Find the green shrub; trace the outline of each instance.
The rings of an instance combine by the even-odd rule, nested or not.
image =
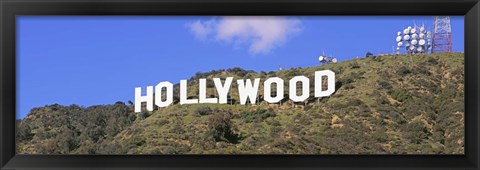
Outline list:
[[[356,87],[351,84],[348,84],[343,87],[348,90],[349,89],[353,89]]]
[[[428,57],[427,62],[433,65],[437,65],[438,63],[438,59],[436,59],[432,57]]]
[[[378,56],[374,56],[373,55],[372,60],[378,62],[383,62],[383,61],[382,57]]]
[[[384,89],[389,90],[391,90],[393,88],[391,84],[386,80],[385,79],[381,79],[376,82]]]
[[[349,84],[355,82],[356,75],[354,74],[350,74],[346,75],[342,77],[337,80],[335,86],[336,90],[337,90],[341,87]],[[346,89],[351,89],[354,87],[352,86],[351,86]],[[325,80],[324,82],[326,82]]]
[[[281,126],[281,123],[277,120],[270,119],[270,120],[266,122],[268,125],[275,126]]]
[[[275,127],[271,127],[270,130],[269,134],[271,138],[276,138],[280,137],[280,135],[283,130],[282,128],[278,126],[273,126]]]
[[[372,138],[373,138],[379,142],[387,142],[389,138],[387,134],[386,134],[384,129],[380,130],[378,130],[372,133]]]
[[[421,74],[426,75],[428,76],[432,74],[429,72],[427,64],[424,62],[420,62],[415,66],[413,68],[413,72],[416,74]]]
[[[364,105],[364,102],[361,100],[357,98],[354,98],[348,101],[348,103],[349,106],[359,106]]]
[[[408,75],[408,74],[412,73],[410,69],[405,66],[401,66],[397,71],[397,73],[398,75],[403,77],[404,76]]]
[[[17,126],[16,139],[19,141],[27,141],[32,140],[33,136],[30,126],[29,126],[24,123],[18,123]]]
[[[257,109],[254,111],[245,111],[241,113],[241,119],[248,123],[255,121],[259,122],[260,121],[267,119],[268,117],[272,117],[275,116],[275,111],[274,113],[273,109],[265,110],[267,109]]]
[[[128,120],[132,122],[134,122],[136,120],[137,116],[135,114],[131,114],[128,116]]]
[[[138,116],[140,120],[142,120],[147,118],[151,115],[150,114],[148,111],[144,111],[140,113],[139,112]]]
[[[351,69],[355,69],[360,68],[360,66],[357,62],[353,62],[349,64],[349,66]]]
[[[160,119],[162,120],[158,120],[154,123],[157,124],[158,126],[162,126],[166,124],[171,123],[166,119]]]
[[[408,91],[407,91],[403,89],[396,89],[390,92],[392,93],[390,94],[392,97],[392,98],[400,102],[403,102],[411,98],[411,96]]]
[[[295,116],[294,117],[294,121],[301,125],[310,125],[311,123],[311,117],[307,115],[300,113]]]
[[[199,115],[203,116],[204,115],[208,115],[212,114],[212,109],[210,107],[206,106],[200,106],[202,107],[198,107],[195,111],[196,114]]]
[[[186,132],[183,127],[179,124],[175,124],[169,131],[171,133],[180,134],[184,134]]]
[[[405,130],[404,137],[411,142],[416,144],[420,144],[425,138],[426,140],[429,134],[428,130],[425,126],[421,121],[417,120],[418,121],[409,122],[405,128]]]
[[[232,129],[232,125],[231,118],[229,113],[221,112],[217,112],[213,114],[208,118],[208,129],[207,134],[212,135],[216,142],[217,141],[223,141],[232,143],[236,143],[238,139],[238,136],[233,133]]]

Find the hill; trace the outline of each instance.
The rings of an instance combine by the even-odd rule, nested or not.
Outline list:
[[[207,96],[215,96],[216,92],[211,78],[232,76],[236,79],[279,77],[288,80],[293,76],[302,75],[309,77],[313,86],[313,75],[315,71],[329,69],[336,73],[336,92],[329,97],[318,99],[312,97],[301,103],[293,103],[286,98],[281,104],[270,104],[263,101],[261,95],[256,105],[238,105],[237,84],[233,81],[228,104],[211,104],[179,105],[177,95],[173,105],[150,112],[133,113],[133,106],[118,102],[112,105],[101,105],[88,107],[51,105],[32,109],[27,117],[17,122],[17,151],[21,154],[219,154],[419,154],[464,154],[464,53],[431,54],[415,55],[412,62],[409,57],[378,56],[351,60],[335,64],[305,68],[295,68],[273,72],[256,72],[235,68],[204,73],[198,73],[189,80],[189,96],[196,98],[198,93],[198,78],[207,78]],[[178,83],[174,88],[174,94],[178,94]],[[263,84],[259,89],[259,94],[263,94]],[[288,95],[288,85],[286,80],[285,88]]]

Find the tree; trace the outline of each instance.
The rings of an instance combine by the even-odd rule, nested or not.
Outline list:
[[[31,129],[30,126],[29,126],[24,123],[17,123],[17,131],[16,136],[17,140],[22,141],[27,141],[32,140],[33,136],[35,136],[31,133]]]
[[[373,53],[369,52],[367,52],[365,56],[366,57],[372,57],[373,55]]]
[[[208,126],[209,132],[207,132],[214,136],[215,141],[217,141],[236,142],[237,138],[236,135],[233,134],[232,129],[232,125],[231,118],[229,113],[221,112],[217,112],[215,113],[209,117],[208,122]]]

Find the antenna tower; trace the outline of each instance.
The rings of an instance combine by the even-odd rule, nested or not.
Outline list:
[[[400,54],[400,51],[401,47],[405,47],[405,50],[407,54],[413,54],[428,53],[431,49],[431,32],[427,30],[425,26],[422,24],[423,25],[418,26],[420,25],[409,26],[402,31],[398,32],[397,35],[396,39],[397,43],[396,54]]]
[[[450,20],[449,16],[434,16],[434,25],[433,44],[432,53],[447,52],[452,52],[452,40],[451,27]]]
[[[338,62],[336,58],[327,56],[327,54],[326,56],[323,50],[321,57],[320,55],[318,59],[319,61],[322,65],[327,64],[336,63]]]

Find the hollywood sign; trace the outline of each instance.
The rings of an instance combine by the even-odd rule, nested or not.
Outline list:
[[[173,102],[173,84],[167,81],[158,83],[155,87],[155,90],[158,95],[154,95],[153,86],[146,86],[146,95],[142,96],[142,88],[140,87],[135,88],[135,112],[141,112],[141,106],[142,102],[146,102],[146,109],[149,111],[153,111],[154,104],[160,108],[170,106]],[[214,103],[223,104],[227,104],[227,97],[234,77],[227,77],[222,85],[221,78],[213,78],[215,87],[218,94],[218,98],[207,98],[206,93],[206,79],[199,79],[199,92],[198,99],[187,99],[187,80],[180,80],[180,104]],[[316,71],[314,78],[314,96],[319,98],[329,96],[335,92],[335,72],[328,70],[323,70],[321,71]],[[289,80],[289,99],[295,102],[302,102],[309,98],[310,84],[309,86],[310,80],[305,76],[296,76]],[[273,77],[265,79],[264,83],[264,100],[269,103],[279,103],[284,97],[284,80],[278,77]],[[248,98],[252,103],[256,103],[259,88],[260,78],[254,78],[253,84],[251,79],[237,79],[239,97],[241,105],[245,105]],[[327,89],[323,90],[322,87],[322,78],[327,76]],[[302,93],[299,96],[296,91],[297,87],[297,82],[301,82]],[[271,95],[271,89],[274,83],[278,93],[274,96]],[[160,99],[165,96],[165,100]]]

